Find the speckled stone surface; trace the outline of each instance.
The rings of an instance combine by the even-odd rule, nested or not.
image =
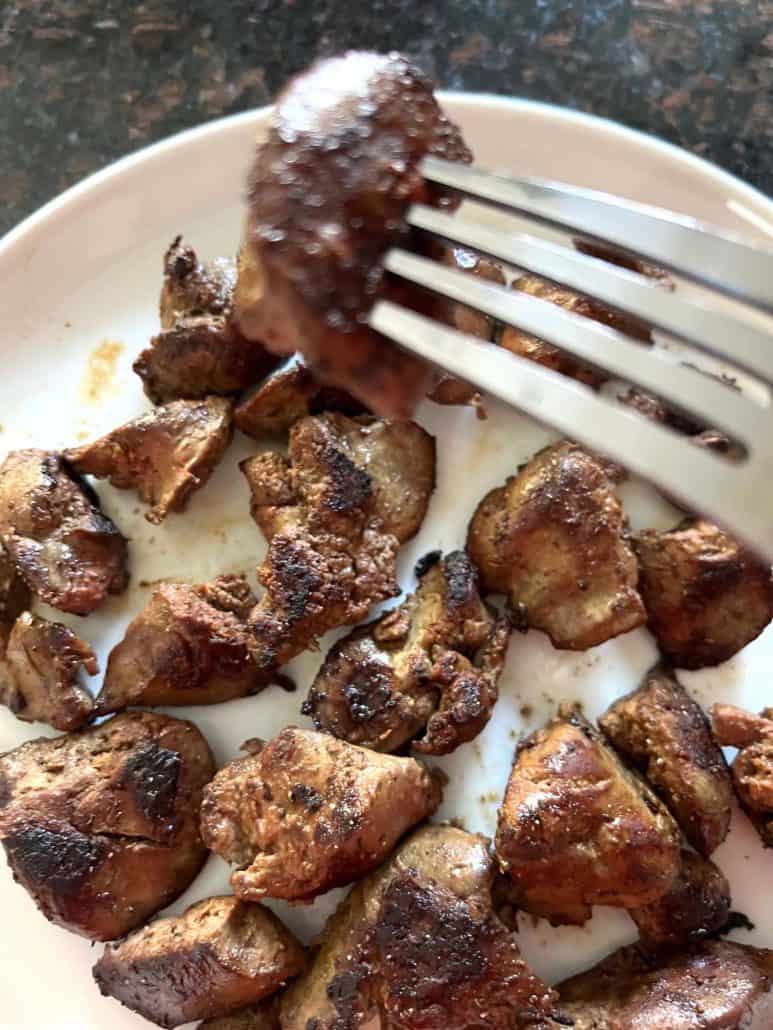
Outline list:
[[[317,57],[356,47],[407,52],[444,87],[524,96],[591,112],[658,135],[712,160],[769,193],[773,193],[773,0],[367,0],[153,0],[142,5],[125,0],[0,0],[0,231],[4,231],[58,192],[124,154],[188,126],[268,102],[287,76]]]

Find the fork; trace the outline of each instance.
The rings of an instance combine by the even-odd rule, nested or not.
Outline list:
[[[705,299],[680,295],[641,275],[552,242],[503,227],[494,228],[460,210],[454,214],[415,204],[406,215],[410,226],[529,271],[634,315],[687,345],[684,363],[678,363],[662,348],[648,348],[621,333],[545,301],[446,267],[404,249],[389,249],[383,261],[388,272],[526,331],[623,381],[653,393],[677,411],[693,415],[742,445],[744,454],[735,461],[692,444],[688,438],[567,377],[386,300],[376,302],[368,318],[371,326],[394,342],[568,436],[612,458],[678,499],[685,509],[712,518],[767,558],[773,560],[773,412],[769,387],[773,384],[773,321],[759,316],[773,314],[773,251],[752,245],[679,214],[567,185],[493,174],[477,168],[427,157],[421,166],[425,178],[464,196],[608,244],[711,288]],[[758,379],[764,388],[749,397],[694,367],[690,354],[696,347]],[[727,294],[740,302],[730,311],[715,304],[715,294]]]

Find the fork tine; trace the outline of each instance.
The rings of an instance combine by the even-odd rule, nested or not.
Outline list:
[[[556,305],[439,265],[433,261],[402,250],[390,250],[385,257],[384,265],[390,272],[482,311],[499,320],[511,324],[548,341],[589,363],[657,394],[678,409],[699,415],[710,425],[721,428],[750,447],[773,434],[773,420],[769,409],[690,367],[676,364],[658,352],[634,342],[606,326],[566,311]]]
[[[684,216],[601,193],[560,184],[518,178],[486,172],[474,166],[452,163],[432,157],[423,159],[420,170],[427,179],[464,193],[529,215],[540,220],[613,244],[628,252],[633,252],[674,271],[745,300],[766,310],[773,311],[773,251],[749,244]]]
[[[759,504],[759,478],[764,472],[750,460],[734,464],[693,445],[664,426],[646,422],[642,416],[557,373],[442,325],[388,301],[379,301],[371,311],[369,322],[374,329],[430,362],[458,376],[592,448],[621,461],[627,467],[684,500],[686,507],[714,518],[761,553],[773,557],[773,520],[765,506]]]
[[[409,210],[407,221],[415,227],[469,247],[594,297],[611,306],[635,315],[657,328],[737,365],[769,382],[773,382],[773,341],[769,335],[747,321],[673,293],[639,275],[562,246],[523,234],[483,225],[461,215],[451,215],[423,205],[416,205]]]

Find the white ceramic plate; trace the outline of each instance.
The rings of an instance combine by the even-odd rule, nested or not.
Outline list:
[[[0,244],[0,368],[0,453],[22,446],[60,447],[101,434],[148,407],[131,362],[156,329],[162,253],[178,231],[207,258],[236,250],[244,179],[254,137],[267,123],[264,110],[208,124],[130,157],[67,192],[16,229]],[[750,188],[685,152],[607,122],[538,104],[494,98],[448,94],[442,99],[482,164],[605,190],[691,214],[759,238],[773,235],[773,204]],[[641,629],[586,653],[557,652],[540,632],[514,636],[494,718],[479,739],[441,762],[451,778],[439,817],[461,819],[467,828],[491,834],[516,739],[551,716],[559,699],[581,700],[591,716],[638,683],[657,655],[649,633]],[[200,582],[225,571],[253,571],[265,551],[262,537],[248,516],[248,491],[235,463],[258,448],[254,441],[238,437],[208,486],[195,496],[186,515],[170,517],[162,527],[150,527],[133,495],[97,484],[105,508],[131,540],[132,585],[127,593],[84,621],[50,613],[70,623],[98,650],[103,669],[107,653],[150,593],[141,583],[167,577]],[[97,993],[89,969],[102,949],[47,923],[4,866],[0,871],[0,966],[4,987],[0,1026],[41,1030],[137,1030],[147,1023]],[[480,497],[551,438],[543,428],[491,403],[486,423],[466,412],[426,404],[417,419],[438,438],[438,487],[421,533],[401,553],[402,583],[410,588],[414,560],[430,549],[462,546],[468,519]],[[254,698],[208,707],[170,710],[197,723],[208,737],[220,764],[235,756],[244,738],[270,736],[287,723],[305,723],[298,710],[319,658],[308,654],[292,664],[300,689],[294,696],[273,688]],[[635,939],[633,923],[620,911],[598,910],[586,928],[557,930],[523,921],[522,948],[536,971],[553,980],[590,965],[612,948]],[[736,935],[742,940],[773,947],[773,851],[765,854],[745,818],[736,812],[731,837],[715,856],[733,883],[735,907],[755,920],[756,932]],[[718,698],[758,710],[772,700],[773,632],[769,631],[723,667],[681,677],[705,705]],[[668,525],[674,514],[641,484],[623,488],[632,525]],[[337,890],[310,908],[275,907],[295,930],[308,938],[341,895]],[[227,867],[216,857],[171,911],[180,911],[194,900],[228,889]],[[51,730],[22,724],[0,709],[0,751]]]

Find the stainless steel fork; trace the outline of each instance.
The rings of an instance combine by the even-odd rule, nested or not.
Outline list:
[[[426,178],[470,198],[612,245],[741,301],[745,306],[717,307],[711,294],[697,299],[666,290],[650,279],[572,249],[504,227],[494,228],[460,211],[454,215],[418,204],[408,212],[410,225],[591,296],[614,308],[635,315],[688,346],[688,355],[680,362],[661,348],[649,348],[603,325],[516,290],[498,286],[401,249],[389,250],[384,265],[390,272],[539,337],[617,378],[654,394],[676,410],[694,416],[743,445],[746,454],[736,462],[696,446],[688,439],[574,380],[385,300],[374,305],[369,324],[396,343],[577,440],[606,454],[679,499],[687,509],[710,517],[773,560],[773,411],[770,390],[773,380],[773,320],[758,314],[773,315],[773,250],[756,247],[674,213],[566,185],[518,179],[429,158],[421,166]],[[756,378],[764,388],[747,397],[692,366],[689,347],[704,351]]]

